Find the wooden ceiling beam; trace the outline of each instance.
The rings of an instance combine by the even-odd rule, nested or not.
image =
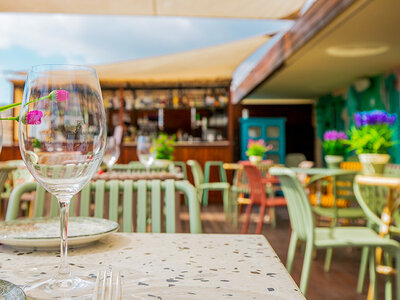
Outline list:
[[[305,44],[321,30],[349,7],[356,0],[324,0],[322,1],[317,1],[308,9],[304,15],[300,17],[286,33],[273,45],[241,83],[232,92],[231,102],[236,104],[246,97],[261,84],[270,77],[278,70],[285,65],[285,61]]]

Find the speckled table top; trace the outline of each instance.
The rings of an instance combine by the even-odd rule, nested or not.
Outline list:
[[[99,270],[110,268],[121,272],[122,278],[123,299],[208,299],[293,299],[304,299],[298,288],[265,238],[261,235],[157,234],[138,234],[114,233],[94,244],[82,248],[70,249],[68,253],[73,274],[95,276]],[[17,250],[6,246],[0,246],[0,278],[21,285],[56,271],[58,260],[56,251]]]

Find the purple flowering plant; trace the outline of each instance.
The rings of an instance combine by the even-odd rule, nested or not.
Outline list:
[[[249,139],[248,141],[246,154],[248,157],[253,156],[261,156],[261,158],[264,154],[266,152],[272,149],[273,146],[270,144],[271,145],[266,145],[265,141],[261,139],[259,140],[253,140]]]
[[[390,147],[397,143],[397,141],[392,141],[393,131],[393,126],[396,122],[397,118],[397,114],[390,114],[382,110],[373,110],[371,111],[359,112],[354,115],[355,126],[350,129],[350,138],[348,142],[351,150],[355,150],[357,154],[371,153],[378,154],[387,154]]]
[[[62,102],[68,100],[69,96],[69,92],[64,90],[55,90],[47,95],[30,101],[25,104],[26,105],[36,102],[48,99],[54,102]],[[22,122],[29,125],[41,125],[41,120],[43,116],[43,112],[38,110],[33,110],[26,113],[23,117]],[[17,102],[4,106],[0,107],[0,112],[19,106],[23,103]],[[17,117],[0,118],[0,120],[10,120],[19,121],[20,116],[15,116]]]
[[[347,135],[342,131],[331,130],[324,132],[323,140],[323,144],[322,144],[324,151],[325,155],[335,155],[342,156],[346,154],[347,148],[346,142],[348,139]]]

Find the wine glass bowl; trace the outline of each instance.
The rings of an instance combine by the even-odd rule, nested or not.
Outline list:
[[[155,139],[154,135],[148,134],[150,135],[139,135],[137,138],[137,153],[139,161],[146,167],[146,171],[149,172],[150,167],[153,163],[155,159]]]
[[[117,142],[115,138],[112,136],[107,138],[107,142],[103,158],[103,161],[106,165],[109,172],[112,168],[118,159],[120,155],[120,146]]]
[[[29,72],[26,80],[19,120],[19,144],[22,157],[28,169],[35,178],[45,189],[56,197],[60,205],[61,261],[57,275],[40,283],[36,283],[27,288],[26,292],[31,298],[50,299],[61,297],[77,297],[92,291],[93,287],[90,281],[86,281],[71,275],[67,261],[67,237],[68,211],[71,198],[87,184],[94,174],[102,160],[105,146],[106,132],[106,125],[104,107],[97,75],[95,70],[87,67],[64,65],[44,65],[35,67]]]

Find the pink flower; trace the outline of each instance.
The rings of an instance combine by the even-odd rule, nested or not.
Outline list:
[[[44,112],[35,110],[26,113],[25,116],[22,121],[24,124],[33,125],[37,125],[41,124],[41,118],[43,117],[43,113]]]
[[[50,99],[53,101],[61,102],[65,101],[69,99],[69,92],[65,90],[53,90],[49,95]]]

